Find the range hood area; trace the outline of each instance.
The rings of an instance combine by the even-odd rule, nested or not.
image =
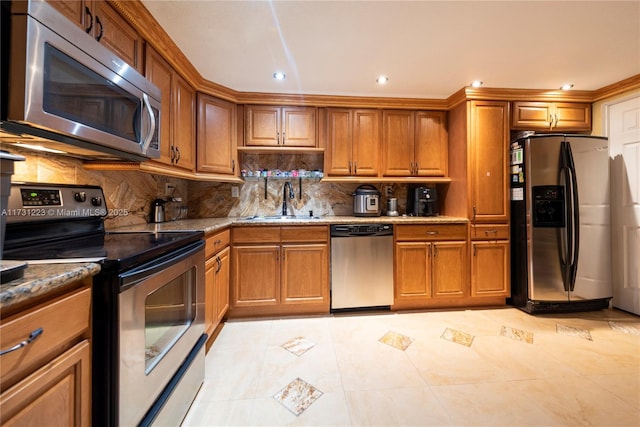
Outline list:
[[[142,161],[159,157],[161,100],[161,91],[142,75],[113,53],[97,39],[92,38],[44,0],[23,2],[2,2],[2,52],[9,52],[1,57],[1,90],[3,94],[0,106],[0,142],[5,149],[13,145],[24,148],[72,156],[87,160],[110,161]]]

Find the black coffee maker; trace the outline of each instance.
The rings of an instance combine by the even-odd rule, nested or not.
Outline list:
[[[439,214],[437,191],[435,187],[417,186],[408,186],[407,193],[407,214],[415,216],[438,216]]]

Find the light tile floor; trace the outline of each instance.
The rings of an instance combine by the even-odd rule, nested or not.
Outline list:
[[[182,426],[583,426],[640,426],[640,318],[615,310],[582,313],[532,316],[513,308],[495,309],[354,315],[227,322],[207,356],[205,381]]]

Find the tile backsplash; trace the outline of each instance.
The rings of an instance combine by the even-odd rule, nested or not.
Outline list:
[[[8,150],[26,157],[26,162],[17,162],[12,180],[17,181],[98,185],[103,188],[108,208],[127,214],[105,218],[107,228],[148,223],[152,199],[165,198],[165,187],[168,182],[173,188],[172,196],[181,200],[167,204],[167,217],[172,218],[176,215],[178,206],[188,206],[188,218],[222,217],[231,216],[276,215],[281,213],[284,183],[290,181],[296,194],[294,199],[287,198],[288,214],[309,215],[310,211],[315,215],[353,215],[353,193],[359,184],[343,183],[325,183],[316,178],[248,178],[241,184],[193,181],[135,171],[94,171],[83,168],[81,160],[68,157],[36,153],[26,150]],[[322,155],[284,155],[280,154],[254,155],[243,154],[241,168],[248,170],[263,169],[289,171],[293,169],[322,170]],[[393,184],[393,194],[398,200],[398,208],[401,214],[406,210],[406,185]],[[382,184],[376,184],[382,194],[381,203],[383,214],[387,206]],[[238,188],[238,197],[232,197],[233,186]]]

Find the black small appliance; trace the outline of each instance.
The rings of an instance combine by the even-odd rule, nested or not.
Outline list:
[[[435,187],[415,186],[408,186],[407,197],[407,214],[415,216],[438,216],[439,214],[437,191]]]

